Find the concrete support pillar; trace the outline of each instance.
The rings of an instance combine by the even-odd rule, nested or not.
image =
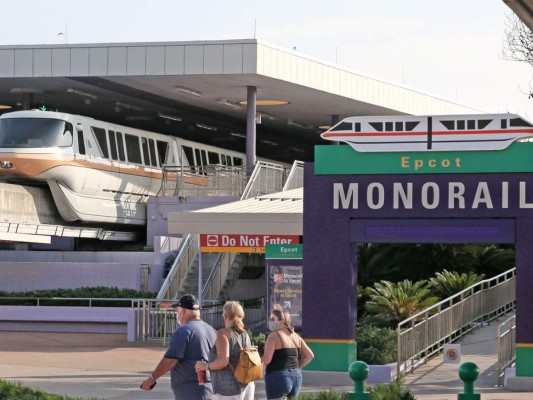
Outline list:
[[[33,97],[33,93],[23,93],[23,105],[22,103],[23,110],[31,110],[34,96]]]
[[[246,143],[246,152],[247,172],[250,176],[256,164],[256,106],[257,90],[255,86],[248,86],[247,89],[247,120]]]

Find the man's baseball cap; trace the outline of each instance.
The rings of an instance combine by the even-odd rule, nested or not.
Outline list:
[[[200,308],[199,302],[195,296],[190,294],[186,294],[181,297],[176,303],[172,304],[173,309],[174,308],[179,307],[190,310],[199,310]]]

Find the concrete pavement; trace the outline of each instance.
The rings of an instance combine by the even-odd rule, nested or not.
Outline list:
[[[123,400],[167,400],[173,398],[168,376],[162,377],[152,392],[144,392],[139,389],[140,383],[153,369],[164,353],[164,346],[152,343],[128,343],[124,334],[43,333],[39,332],[0,332],[0,379],[20,382],[27,386],[48,392],[73,396]],[[475,362],[481,369],[480,378],[476,381],[475,388],[483,400],[533,400],[533,393],[510,392],[503,388],[496,387],[497,381],[495,366],[496,358],[495,323],[466,336],[462,343],[462,362],[469,361]],[[405,377],[405,383],[420,400],[456,400],[463,386],[457,375],[458,364],[443,364],[442,357],[438,357]],[[304,392],[333,389],[348,392],[354,388],[346,373],[327,373],[304,371]],[[256,400],[266,399],[263,382],[257,382]]]

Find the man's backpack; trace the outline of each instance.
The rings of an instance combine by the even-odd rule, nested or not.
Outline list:
[[[263,375],[263,365],[257,347],[247,346],[243,348],[243,346],[234,330],[230,330],[234,336],[241,349],[237,363],[233,366],[230,362],[228,367],[232,370],[237,381],[242,384],[247,384],[253,381],[262,379]]]

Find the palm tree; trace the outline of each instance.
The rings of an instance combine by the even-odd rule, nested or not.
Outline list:
[[[432,287],[435,294],[443,299],[450,297],[477,283],[483,279],[485,275],[478,275],[472,272],[464,273],[452,272],[445,270],[435,274],[435,277],[430,278],[429,283],[430,287]]]
[[[435,303],[438,299],[430,295],[430,290],[426,281],[422,280],[414,283],[408,280],[395,283],[388,281],[382,281],[377,283],[370,290],[369,300],[366,303],[366,309],[368,313],[374,316],[387,321],[394,325],[412,316]]]
[[[515,251],[514,247],[510,247],[498,245],[467,245],[465,248],[466,252],[470,253],[472,261],[472,270],[479,274],[483,274],[488,277],[493,277],[514,267],[515,265]]]

